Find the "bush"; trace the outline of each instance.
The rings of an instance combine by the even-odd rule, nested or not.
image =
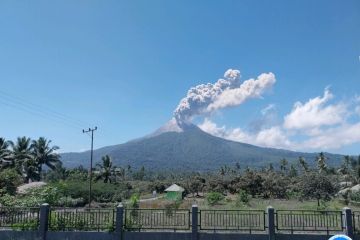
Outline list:
[[[244,190],[240,190],[237,196],[236,202],[236,206],[238,206],[247,205],[249,202],[250,201],[248,193]]]
[[[360,192],[350,192],[349,195],[351,200],[353,201],[360,202]]]
[[[16,194],[17,186],[19,186],[22,182],[22,178],[17,172],[15,169],[5,169],[0,172],[0,189],[3,189],[5,194],[6,193],[11,195],[15,195]]]
[[[39,225],[39,223],[37,219],[30,219],[26,221],[21,223],[15,223],[11,225],[12,230],[19,231],[34,231],[38,229]]]
[[[130,186],[126,184],[114,184],[104,183],[100,181],[98,182],[94,182],[92,186],[92,200],[102,203],[107,203],[115,201],[120,201],[127,198],[131,195],[131,190],[129,190]],[[59,187],[63,196],[70,197],[74,199],[83,199],[87,204],[89,200],[89,190],[88,186],[89,186],[87,181],[81,181],[69,180],[71,181],[66,181],[62,183]],[[60,184],[53,184],[54,186],[58,186]]]
[[[82,198],[76,198],[66,197],[62,197],[60,198],[59,198],[56,205],[58,206],[65,207],[83,207],[85,204],[85,200]]]
[[[57,205],[58,199],[60,198],[60,194],[57,188],[49,186],[39,188],[30,190],[26,193],[27,194],[14,196],[7,194],[6,194],[0,197],[0,205],[12,207],[12,206],[23,207],[32,207],[39,206],[44,203],[48,203],[51,205]]]
[[[178,201],[175,201],[171,203],[165,205],[165,212],[166,216],[170,217],[174,215],[175,210],[179,209],[180,205],[181,205],[181,201],[180,200],[176,200]]]
[[[213,205],[217,204],[224,199],[224,195],[218,192],[212,192],[208,193],[207,198],[207,202],[211,205]]]

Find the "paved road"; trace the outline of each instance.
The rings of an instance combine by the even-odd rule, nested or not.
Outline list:
[[[148,202],[153,201],[164,197],[162,196],[157,196],[159,197],[144,199],[140,199],[139,202]],[[123,203],[128,203],[131,201],[126,201]]]

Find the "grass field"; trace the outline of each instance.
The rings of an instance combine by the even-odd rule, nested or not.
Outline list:
[[[316,200],[312,200],[300,201],[297,199],[266,199],[252,198],[248,204],[236,204],[236,195],[227,195],[224,200],[214,205],[209,205],[206,200],[206,197],[195,197],[197,198],[188,197],[181,201],[179,208],[182,209],[189,209],[193,204],[197,204],[200,209],[246,209],[263,210],[270,206],[271,206],[278,210],[300,209],[305,210],[317,210],[318,208]],[[323,210],[341,210],[345,207],[350,207],[354,211],[360,211],[360,207],[352,205],[347,206],[337,199],[334,199],[330,201],[325,203]],[[173,203],[170,201],[163,198],[152,201],[144,202],[140,202],[140,208],[165,208],[167,205]]]

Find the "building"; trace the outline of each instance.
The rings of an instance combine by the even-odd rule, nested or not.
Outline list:
[[[165,188],[166,195],[166,199],[171,200],[179,200],[183,199],[183,196],[184,188],[181,187],[175,184],[172,185],[166,189]]]

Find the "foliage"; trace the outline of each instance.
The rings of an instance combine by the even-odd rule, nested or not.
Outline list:
[[[320,152],[317,158],[317,165],[319,173],[326,173],[328,169],[328,167],[326,163],[327,158],[322,151],[321,154]]]
[[[207,194],[206,199],[210,206],[211,205],[215,205],[217,204],[224,199],[224,195],[222,193],[216,192],[211,192]]]
[[[4,194],[4,195],[0,197],[0,205],[12,207],[12,206],[23,207],[32,207],[39,206],[44,203],[47,203],[51,205],[57,205],[60,197],[61,196],[59,191],[57,188],[49,186],[45,186],[43,187],[37,188],[30,190],[25,194],[23,195],[13,196],[8,194]]]
[[[45,165],[51,169],[53,170],[56,168],[57,164],[61,163],[60,160],[60,156],[56,151],[60,148],[57,146],[50,146],[50,145],[52,141],[47,139],[43,137],[41,137],[37,140],[33,140],[31,145],[32,153],[34,159],[36,163],[38,170],[36,171],[40,174],[42,171],[42,166]]]
[[[11,195],[15,195],[17,187],[22,183],[22,179],[15,169],[11,168],[9,168],[2,170],[0,173],[0,189],[4,190],[3,192]]]
[[[5,140],[5,139],[0,137],[0,170],[10,166],[13,165],[12,156],[12,154],[10,150],[9,149],[10,142]]]
[[[353,201],[360,202],[360,192],[350,192],[349,195],[350,199]]]
[[[193,194],[193,196],[198,196],[200,191],[202,191],[204,189],[206,180],[203,178],[199,176],[195,176],[191,178],[190,177],[188,181],[187,180],[187,184],[186,191]]]
[[[318,202],[318,206],[320,206],[320,200],[327,201],[329,201],[336,193],[338,189],[333,180],[328,176],[320,174],[314,173],[308,173],[310,174],[305,174],[302,178],[301,184],[300,187],[302,195],[302,198],[307,199],[316,199]]]
[[[237,195],[236,202],[236,206],[238,207],[249,204],[250,199],[248,193],[244,190],[240,190],[238,194]]]
[[[122,199],[128,198],[130,190],[132,186],[124,183],[119,183],[113,184],[105,183],[102,181],[92,183],[92,197],[96,202],[105,203],[112,202],[115,198],[118,201]],[[53,183],[52,185],[58,188],[61,193],[61,195],[65,197],[69,197],[73,199],[81,199],[88,203],[89,193],[89,185],[88,181],[76,180],[68,180],[57,183]]]
[[[306,172],[309,170],[309,166],[304,157],[300,156],[302,157],[299,157],[299,161],[298,159],[300,165],[305,173]]]
[[[60,197],[57,201],[56,206],[63,207],[83,207],[85,205],[86,201],[82,198],[78,198],[64,197]]]
[[[139,194],[133,194],[130,199],[130,207],[135,209],[138,208],[139,208],[139,196],[140,198]]]
[[[89,212],[86,211],[82,212],[60,212],[56,214],[50,214],[50,220],[49,229],[53,231],[77,231],[81,230],[86,231],[98,230],[98,228],[106,231],[111,232],[115,230],[114,222],[112,217],[107,218],[104,222],[104,219],[100,218],[99,214],[95,212]]]
[[[5,138],[0,138],[0,170],[6,168],[10,168],[14,169],[23,177],[23,181],[27,183],[31,181],[37,181],[41,180],[42,170],[42,166],[45,165],[50,169],[55,170],[58,165],[61,164],[60,155],[55,151],[59,149],[57,146],[50,146],[51,140],[41,137],[37,140],[32,140],[24,136],[25,137],[18,137],[15,142],[9,141],[5,141]]]
[[[181,200],[177,200],[177,201],[172,202],[165,205],[165,212],[166,216],[170,217],[173,216],[174,212],[178,209],[179,209],[181,202]]]
[[[38,229],[39,225],[39,221],[36,219],[29,219],[20,223],[15,223],[11,225],[12,230],[19,231],[34,231]]]
[[[97,177],[96,176],[96,180],[103,179],[103,182],[106,183],[110,183],[113,181],[112,178],[114,176],[115,172],[115,170],[112,164],[112,161],[109,155],[106,155],[102,157],[102,164],[98,164],[96,165],[99,169],[99,173]]]

